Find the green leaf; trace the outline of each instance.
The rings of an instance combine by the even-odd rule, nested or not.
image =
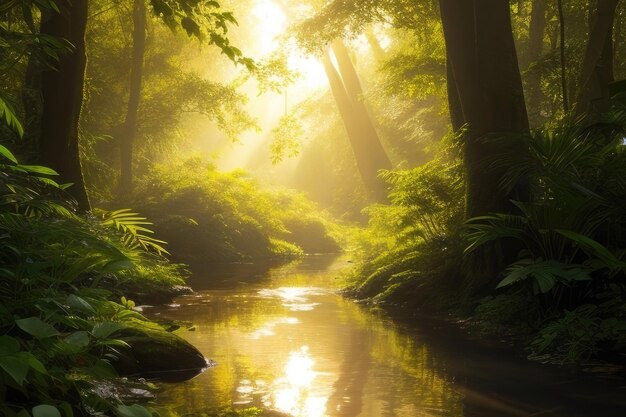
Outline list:
[[[557,229],[556,232],[576,243],[582,247],[590,251],[608,264],[608,266],[613,268],[626,266],[626,264],[612,254],[606,247],[587,236],[569,230]]]
[[[56,407],[49,405],[42,404],[35,407],[33,407],[32,411],[33,417],[61,417],[61,415],[59,411]]]
[[[7,125],[13,129],[19,136],[20,138],[23,136],[24,132],[23,126],[17,117],[14,110],[11,105],[0,96],[0,117],[3,117]]]
[[[56,171],[50,168],[44,166],[32,165],[20,165],[20,167],[30,173],[33,173],[45,175],[57,176],[58,174]]]
[[[92,305],[82,298],[77,296],[71,293],[66,299],[66,304],[71,308],[78,311],[89,313],[95,313],[95,310]]]
[[[23,352],[19,354],[17,355],[19,355],[26,360],[26,361],[30,367],[31,368],[40,373],[44,374],[48,374],[48,373],[45,367],[42,362],[41,362],[31,353],[27,352]]]
[[[18,327],[27,333],[38,339],[41,339],[58,335],[59,333],[54,327],[49,324],[44,322],[40,319],[36,317],[30,317],[28,318],[16,320]]]
[[[1,145],[0,146],[0,155],[1,155],[13,162],[17,164],[18,162],[14,155],[5,147]]]
[[[124,328],[124,326],[118,323],[112,322],[102,322],[96,324],[91,332],[94,337],[101,339],[106,338],[118,331]]]
[[[0,336],[0,356],[8,355],[19,352],[20,345],[17,339],[9,336]]]
[[[11,377],[18,385],[22,385],[28,373],[30,367],[28,363],[18,356],[16,355],[9,355],[0,357],[0,367],[11,376]]]
[[[79,331],[71,334],[65,338],[65,342],[78,347],[85,347],[89,345],[90,340],[88,332],[84,331]]]
[[[145,408],[139,405],[135,404],[134,405],[128,406],[122,405],[118,406],[117,410],[117,414],[121,417],[152,417],[152,414]]]

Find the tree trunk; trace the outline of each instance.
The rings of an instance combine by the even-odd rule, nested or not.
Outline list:
[[[616,8],[619,0],[597,0],[597,8],[590,18],[590,26],[589,37],[583,62],[575,111],[577,116],[587,113],[600,113],[610,110],[610,105],[608,85],[613,81],[613,27]]]
[[[547,0],[534,0],[532,4],[532,8],[530,17],[529,40],[526,58],[529,66],[536,62],[541,58],[543,51],[544,35],[546,23]],[[541,72],[535,68],[530,71],[527,82],[527,91],[529,115],[534,120],[541,120]]]
[[[452,65],[449,57],[447,57],[446,64],[447,76],[446,74],[447,91],[449,112],[453,131],[455,133],[459,132],[464,125],[465,121],[462,110],[459,96],[453,70],[452,69]]]
[[[82,174],[78,138],[78,128],[83,98],[83,89],[86,60],[84,39],[88,12],[87,0],[57,0],[61,13],[53,12],[42,19],[41,33],[69,41],[74,46],[71,52],[61,54],[56,70],[47,70],[42,72],[42,91],[43,107],[41,125],[40,152],[41,163],[54,169],[59,173],[60,181],[73,184],[68,190],[76,200],[80,210],[89,210],[90,206]]]
[[[143,63],[144,59],[146,39],[146,13],[145,0],[134,0],[133,13],[133,41],[132,56],[130,78],[130,88],[128,105],[126,117],[119,136],[120,144],[121,172],[120,170],[120,196],[125,196],[132,192],[133,175],[132,171],[133,153],[133,144],[137,129],[137,121],[138,111],[142,88]]]
[[[385,57],[385,52],[372,29],[368,28],[364,33],[367,41],[373,53],[374,57],[377,61],[382,61]]]
[[[564,113],[569,113],[569,96],[567,88],[566,66],[565,41],[565,24],[563,8],[562,4],[562,0],[557,0],[557,4],[559,21],[559,38],[560,60],[560,65],[561,85],[563,109]]]
[[[502,154],[523,155],[527,148],[520,136],[530,132],[510,20],[509,2],[500,0],[475,0],[471,1],[439,0],[448,57],[454,79],[464,121],[468,126],[464,149],[464,164],[466,168],[466,204],[467,218],[494,212],[509,212],[512,206],[509,199],[524,196],[526,192],[523,186],[518,187],[515,194],[507,195],[499,186],[504,168],[495,169],[488,166],[489,159]],[[451,88],[448,94],[454,96],[455,89]],[[458,98],[452,97],[449,101],[454,102]]]
[[[369,199],[373,201],[382,202],[386,200],[386,183],[378,177],[378,170],[383,169],[390,169],[391,165],[377,136],[372,137],[369,129],[364,127],[362,117],[355,108],[354,98],[349,97],[348,91],[331,60],[329,53],[323,55],[323,63],[333,96],[338,108],[349,138],[359,172],[365,186]],[[351,88],[357,88],[353,84]]]
[[[333,42],[332,48],[338,64],[340,75],[343,81],[344,86],[365,136],[364,140],[366,141],[379,169],[391,169],[392,165],[383,147],[365,102],[365,99],[359,77],[345,45],[340,39]]]
[[[450,73],[454,82],[448,81],[448,91],[453,123],[458,126],[460,116],[467,127],[464,137],[464,159],[466,190],[466,216],[470,218],[495,212],[508,213],[514,209],[511,199],[527,199],[527,184],[520,184],[511,192],[504,191],[499,184],[507,167],[494,167],[492,162],[503,157],[522,157],[528,151],[523,136],[529,132],[529,128],[517,58],[511,27],[509,2],[501,0],[439,0]],[[502,247],[495,245],[481,247],[470,255],[464,263],[465,279],[463,285],[471,294],[484,285],[491,288],[495,278],[505,265],[512,261],[520,249],[510,243]],[[459,102],[461,115],[455,114],[454,110]]]

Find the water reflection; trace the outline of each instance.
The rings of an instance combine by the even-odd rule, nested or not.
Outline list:
[[[325,415],[325,405],[327,398],[322,395],[316,395],[316,390],[313,382],[318,374],[313,368],[315,363],[309,352],[308,346],[302,346],[299,350],[290,352],[288,358],[287,362],[284,367],[284,374],[274,381],[274,400],[273,404],[270,402],[263,404],[268,407],[274,406],[277,410],[296,416],[303,417],[321,417]]]
[[[218,408],[259,406],[277,410],[295,417],[419,417],[423,416],[470,417],[539,415],[556,417],[591,416],[622,416],[626,413],[612,413],[615,408],[601,409],[596,403],[588,413],[584,405],[589,396],[608,391],[584,385],[587,397],[578,397],[576,393],[580,388],[569,383],[567,379],[524,362],[502,361],[495,350],[472,345],[435,323],[421,322],[427,333],[393,322],[333,293],[338,264],[322,267],[309,259],[302,264],[270,271],[255,284],[200,293],[177,300],[179,308],[164,307],[156,311],[171,319],[193,321],[197,330],[182,335],[219,364],[197,378],[181,384],[165,385],[158,399],[159,403],[171,406],[181,414],[196,415]]]

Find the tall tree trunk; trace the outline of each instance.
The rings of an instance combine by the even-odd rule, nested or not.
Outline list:
[[[391,169],[392,165],[383,147],[365,102],[365,98],[360,80],[345,44],[340,40],[335,40],[332,45],[333,52],[336,58],[339,70],[344,86],[365,136],[364,138],[375,162],[379,169]]]
[[[497,170],[487,166],[489,158],[499,154],[523,155],[526,148],[520,136],[529,132],[528,120],[510,20],[509,2],[500,0],[476,0],[470,1],[440,0],[442,19],[447,52],[464,121],[468,126],[464,149],[464,162],[467,174],[466,208],[468,218],[492,212],[508,212],[511,208],[510,199],[515,196],[505,194],[499,186],[504,168]],[[526,194],[521,186],[518,193]],[[454,96],[454,88],[448,92]],[[509,140],[501,140],[508,136]]]
[[[522,157],[528,151],[523,136],[529,132],[528,120],[511,26],[509,2],[501,0],[439,0],[450,73],[455,83],[448,81],[448,93],[452,111],[457,107],[454,103],[460,103],[461,116],[451,111],[454,124],[458,126],[460,116],[467,127],[464,137],[464,160],[466,187],[466,216],[470,218],[495,212],[511,212],[513,208],[512,199],[527,199],[527,184],[520,184],[510,193],[503,190],[499,183],[507,167],[494,167],[492,163],[496,158],[509,157]],[[507,245],[501,248],[493,244],[472,252],[465,262],[465,289],[471,291],[484,285],[490,286],[503,266],[513,260],[519,249],[513,245]]]
[[[613,27],[616,9],[619,0],[597,0],[596,10],[590,17],[590,25],[589,36],[580,76],[579,89],[575,110],[576,115],[587,113],[607,112],[610,108],[608,84],[613,81]]]
[[[80,160],[78,137],[78,128],[83,98],[83,89],[86,60],[84,40],[88,9],[87,0],[56,0],[62,13],[52,13],[42,19],[40,33],[67,40],[74,46],[71,52],[61,54],[56,70],[47,70],[42,72],[42,91],[43,107],[41,125],[40,152],[41,163],[53,168],[59,173],[61,182],[74,183],[68,190],[76,200],[80,210],[89,210],[90,206],[83,178]]]
[[[359,172],[370,200],[382,202],[386,200],[386,183],[378,177],[378,170],[383,169],[390,169],[391,165],[378,140],[377,144],[363,126],[362,121],[354,107],[353,101],[349,96],[345,85],[331,60],[328,51],[323,57],[323,64],[331,89],[349,138]]]
[[[544,36],[546,22],[547,0],[534,0],[532,4],[532,8],[530,17],[529,40],[526,58],[529,65],[536,63],[541,57],[543,52]],[[532,120],[540,120],[541,102],[541,72],[535,68],[530,71],[527,82],[527,98],[529,114]]]
[[[383,60],[385,56],[385,52],[371,27],[364,32],[367,41],[373,53],[375,59],[379,61]]]
[[[449,57],[446,58],[446,67],[447,73],[446,77],[448,102],[449,111],[453,132],[458,133],[465,123],[458,91],[451,62]]]
[[[133,145],[137,129],[137,121],[138,111],[142,88],[143,62],[144,61],[146,38],[146,13],[145,0],[134,0],[133,13],[133,39],[132,56],[130,78],[130,88],[128,105],[126,117],[119,136],[120,144],[121,171],[120,174],[120,196],[128,195],[132,191],[133,175],[132,171],[133,153]]]
[[[560,60],[561,92],[562,90],[562,101],[564,113],[569,112],[569,96],[567,88],[566,65],[566,55],[565,48],[566,44],[565,39],[565,22],[563,9],[562,0],[557,0],[558,15],[559,21],[559,38]]]

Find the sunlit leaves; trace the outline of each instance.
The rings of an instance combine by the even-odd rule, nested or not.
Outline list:
[[[277,125],[271,132],[272,140],[270,144],[271,158],[273,165],[281,162],[285,157],[290,158],[298,156],[300,152],[302,138],[304,134],[304,130],[299,119],[295,116],[291,114],[282,116]]]
[[[231,45],[227,36],[230,26],[238,24],[232,12],[224,11],[218,2],[209,0],[184,0],[180,1],[170,0],[150,0],[154,12],[170,29],[175,30],[180,26],[189,36],[217,47],[233,62],[244,65],[249,69],[253,69],[255,65],[251,59],[244,56],[241,50]]]
[[[129,248],[140,247],[146,250],[154,250],[159,254],[168,253],[163,246],[166,242],[148,235],[155,233],[150,229],[145,226],[153,225],[146,218],[141,216],[129,209],[121,209],[111,212],[107,212],[99,210],[103,219],[102,225],[107,226],[112,226],[117,230],[122,232],[122,240]]]
[[[23,136],[24,132],[23,126],[17,117],[14,110],[10,104],[0,95],[0,118],[4,119],[5,123],[12,129],[21,137]],[[8,156],[7,157],[6,148],[4,152],[0,148],[0,153],[8,158],[14,162],[17,162],[14,157],[12,158]]]

